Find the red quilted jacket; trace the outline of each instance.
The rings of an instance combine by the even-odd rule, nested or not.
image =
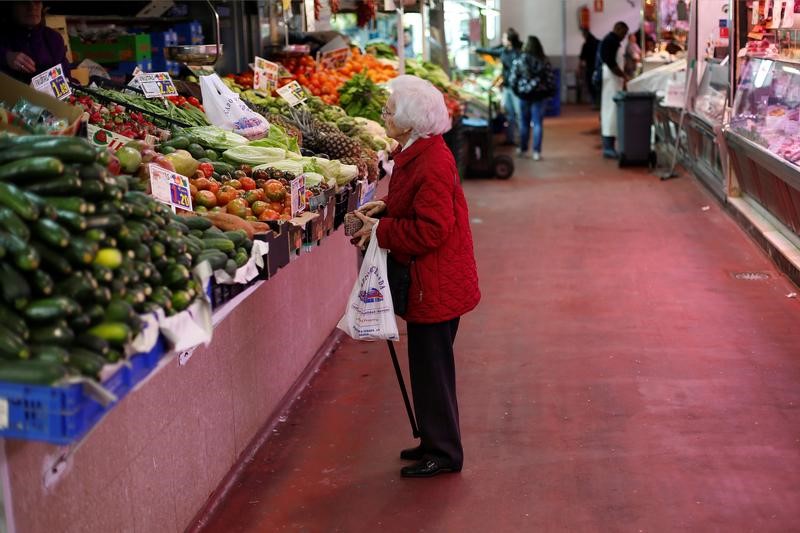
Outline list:
[[[441,136],[416,140],[411,146],[396,155],[388,196],[384,199],[387,209],[377,228],[378,243],[383,248],[388,249],[397,260],[406,263],[413,257],[408,307],[404,320],[413,323],[435,323],[454,319],[474,309],[480,300],[480,294],[466,199],[460,184],[453,156]]]

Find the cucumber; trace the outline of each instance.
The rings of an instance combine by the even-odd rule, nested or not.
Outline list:
[[[111,348],[109,342],[105,339],[90,333],[84,333],[77,336],[75,342],[79,346],[95,352],[103,356],[107,355]]]
[[[33,247],[29,246],[27,242],[13,234],[0,232],[0,243],[5,249],[8,254],[12,256],[15,266],[21,270],[26,271],[37,269],[41,260],[39,255]]]
[[[134,248],[135,256],[139,261],[150,261],[152,256],[151,257],[151,252],[150,247],[145,244],[141,243]]]
[[[172,308],[172,291],[165,287],[161,286],[154,288],[149,300],[155,303],[161,307],[166,311]]]
[[[44,298],[31,301],[24,309],[24,314],[27,319],[37,322],[42,322],[55,320],[76,314],[80,311],[80,306],[73,300],[65,296],[53,296],[55,297]]]
[[[235,247],[234,243],[230,239],[224,238],[207,237],[203,239],[203,245],[204,249],[216,249],[221,251],[227,253],[234,251]]]
[[[91,317],[85,313],[81,313],[70,318],[68,322],[68,326],[74,331],[84,331],[89,328],[92,324]]]
[[[253,241],[248,238],[243,241],[243,242],[241,246],[249,253],[251,250],[253,245]]]
[[[191,294],[188,291],[183,290],[174,292],[171,300],[172,304],[172,309],[179,312],[185,310],[191,304],[192,300]]]
[[[53,324],[32,328],[30,332],[31,344],[53,344],[61,346],[70,346],[74,340],[74,332],[70,329],[65,321],[61,320]]]
[[[237,265],[235,260],[233,259],[227,259],[224,268],[225,272],[230,276],[234,276],[237,270]]]
[[[30,350],[22,339],[15,333],[0,323],[0,357],[8,359],[27,359],[30,355]]]
[[[208,219],[204,217],[200,216],[188,216],[184,217],[183,224],[189,228],[189,230],[198,230],[205,231],[213,226],[212,222]]]
[[[73,237],[70,241],[68,246],[66,249],[66,257],[74,264],[80,266],[89,265],[94,261],[99,249],[98,243],[79,237]]]
[[[108,172],[105,166],[95,162],[82,165],[79,168],[78,174],[81,179],[89,181],[94,180],[105,180],[108,176]]]
[[[73,347],[69,351],[69,366],[77,370],[82,374],[91,377],[97,377],[102,369],[106,362],[103,357],[95,352],[86,349]]]
[[[212,161],[212,165],[215,171],[221,175],[228,175],[232,176],[236,169],[233,165],[220,161]]]
[[[177,230],[181,235],[186,235],[189,231],[189,227],[181,221],[177,221],[173,219],[167,223],[167,229]]]
[[[7,207],[3,206],[0,206],[0,226],[10,233],[26,241],[30,238],[30,231],[27,225],[21,220],[17,214]]]
[[[82,198],[78,197],[46,196],[42,196],[43,200],[58,210],[68,211],[80,214],[82,215],[89,214],[91,205]]]
[[[130,204],[132,216],[143,219],[145,219],[152,216],[152,212],[147,206],[140,204],[134,203]]]
[[[107,233],[102,229],[96,228],[91,229],[87,230],[83,233],[83,237],[89,240],[96,242],[100,244],[107,244],[109,238]]]
[[[203,261],[209,261],[212,270],[219,270],[224,268],[228,258],[226,254],[217,250],[206,250],[198,256],[196,263],[198,264]]]
[[[78,213],[71,211],[59,209],[56,209],[56,221],[74,231],[83,231],[87,229],[87,222],[86,217]]]
[[[92,265],[92,272],[95,279],[102,283],[110,283],[113,279],[113,272],[111,269],[96,263]]]
[[[191,274],[189,270],[185,265],[174,264],[169,266],[163,274],[163,281],[166,286],[172,289],[181,288],[185,287],[185,285],[190,278]]]
[[[58,136],[52,136],[48,138],[18,145],[0,152],[0,162],[4,163],[10,161],[39,156],[52,156],[68,163],[92,163],[97,157],[96,149],[84,139],[76,137]]]
[[[93,229],[95,228],[109,230],[116,230],[122,227],[126,220],[120,214],[113,213],[114,214],[94,215],[87,218],[87,229]]]
[[[39,255],[42,262],[51,272],[62,275],[69,275],[72,271],[72,266],[68,260],[60,253],[52,249],[41,243],[33,241],[31,245],[33,248]]]
[[[111,291],[109,287],[104,285],[100,285],[94,290],[93,297],[94,301],[101,305],[105,305],[110,302],[112,296]]]
[[[10,209],[20,217],[25,220],[32,221],[36,220],[39,216],[40,211],[37,205],[26,196],[21,189],[10,183],[0,182],[0,204]]]
[[[82,181],[78,176],[72,175],[65,175],[55,179],[39,183],[30,184],[25,187],[26,190],[33,193],[43,195],[60,195],[81,194]]]
[[[90,305],[86,310],[86,312],[92,324],[97,324],[103,321],[106,317],[105,309],[98,304]]]
[[[243,248],[239,248],[234,258],[237,268],[244,266],[249,260],[249,256],[247,252]]]
[[[122,322],[103,322],[87,330],[91,334],[107,341],[113,345],[122,346],[130,340],[131,336],[131,331],[129,326]]]
[[[97,200],[106,198],[106,187],[103,182],[94,180],[81,181],[79,186],[81,195],[87,198]]]
[[[57,215],[55,207],[46,202],[44,198],[31,192],[25,191],[24,190],[23,195],[38,207],[40,211],[40,217],[45,217],[56,221]]]
[[[69,360],[69,352],[65,349],[63,347],[51,345],[32,345],[30,348],[32,360],[39,361],[43,361],[56,364],[66,364]]]
[[[98,285],[97,281],[92,277],[88,275],[83,271],[79,271],[72,274],[56,284],[56,290],[58,294],[69,294],[69,296],[79,302],[88,302],[93,295]]]
[[[107,306],[105,310],[105,316],[108,321],[113,322],[120,322],[129,323],[136,315],[131,305],[120,298],[114,297]]]
[[[166,248],[164,244],[158,241],[154,241],[151,243],[150,250],[151,258],[154,260],[158,259],[164,256],[166,252]]]
[[[32,287],[40,296],[49,296],[53,294],[54,286],[54,282],[51,276],[43,269],[37,269],[30,272],[29,278]]]
[[[63,366],[58,363],[41,360],[27,360],[25,361],[10,361],[0,362],[0,381],[37,385],[50,385],[64,377],[65,373]]]
[[[29,331],[25,321],[15,312],[6,306],[4,305],[0,305],[0,323],[9,329],[17,335],[23,340],[27,340],[29,337]]]
[[[0,290],[4,301],[18,309],[22,308],[27,305],[27,302],[31,295],[31,290],[29,285],[25,278],[15,269],[11,265],[4,261],[0,262]]]
[[[55,221],[45,218],[40,218],[32,224],[33,231],[37,238],[42,242],[58,248],[64,248],[70,243],[70,233]]]
[[[213,237],[224,237],[224,232],[220,229],[215,226],[211,226],[205,230],[202,238]]]
[[[182,136],[178,136],[170,139],[166,141],[161,144],[162,147],[167,146],[174,148],[177,150],[180,149],[185,150],[189,147],[190,143],[189,138]]]
[[[64,171],[64,165],[61,160],[54,157],[46,156],[40,156],[20,159],[0,165],[0,180],[6,180],[13,181],[25,179],[38,179],[53,178],[61,175]]]

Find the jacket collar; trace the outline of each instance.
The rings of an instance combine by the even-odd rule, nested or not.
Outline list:
[[[400,168],[404,166],[435,144],[443,143],[442,135],[437,135],[427,138],[422,138],[418,139],[408,148],[399,152],[394,155],[395,169]]]

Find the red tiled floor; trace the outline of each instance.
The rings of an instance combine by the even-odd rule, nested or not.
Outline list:
[[[385,345],[345,342],[325,365],[271,440],[261,450],[206,531],[413,532],[632,531],[799,531],[800,519],[800,301],[785,297],[793,288],[692,177],[663,182],[642,170],[622,170],[598,157],[594,116],[573,111],[566,117],[547,121],[542,162],[523,161],[511,181],[466,181],[484,300],[477,310],[464,318],[456,344],[459,392],[465,453],[464,472],[425,480],[400,479],[399,449],[413,444]],[[738,271],[768,272],[770,280],[741,282],[731,276]]]

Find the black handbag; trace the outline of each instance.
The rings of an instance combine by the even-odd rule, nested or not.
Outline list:
[[[406,313],[407,309],[411,280],[411,264],[404,264],[394,259],[391,253],[387,255],[387,275],[389,288],[392,296],[394,310],[395,314],[402,316]]]

